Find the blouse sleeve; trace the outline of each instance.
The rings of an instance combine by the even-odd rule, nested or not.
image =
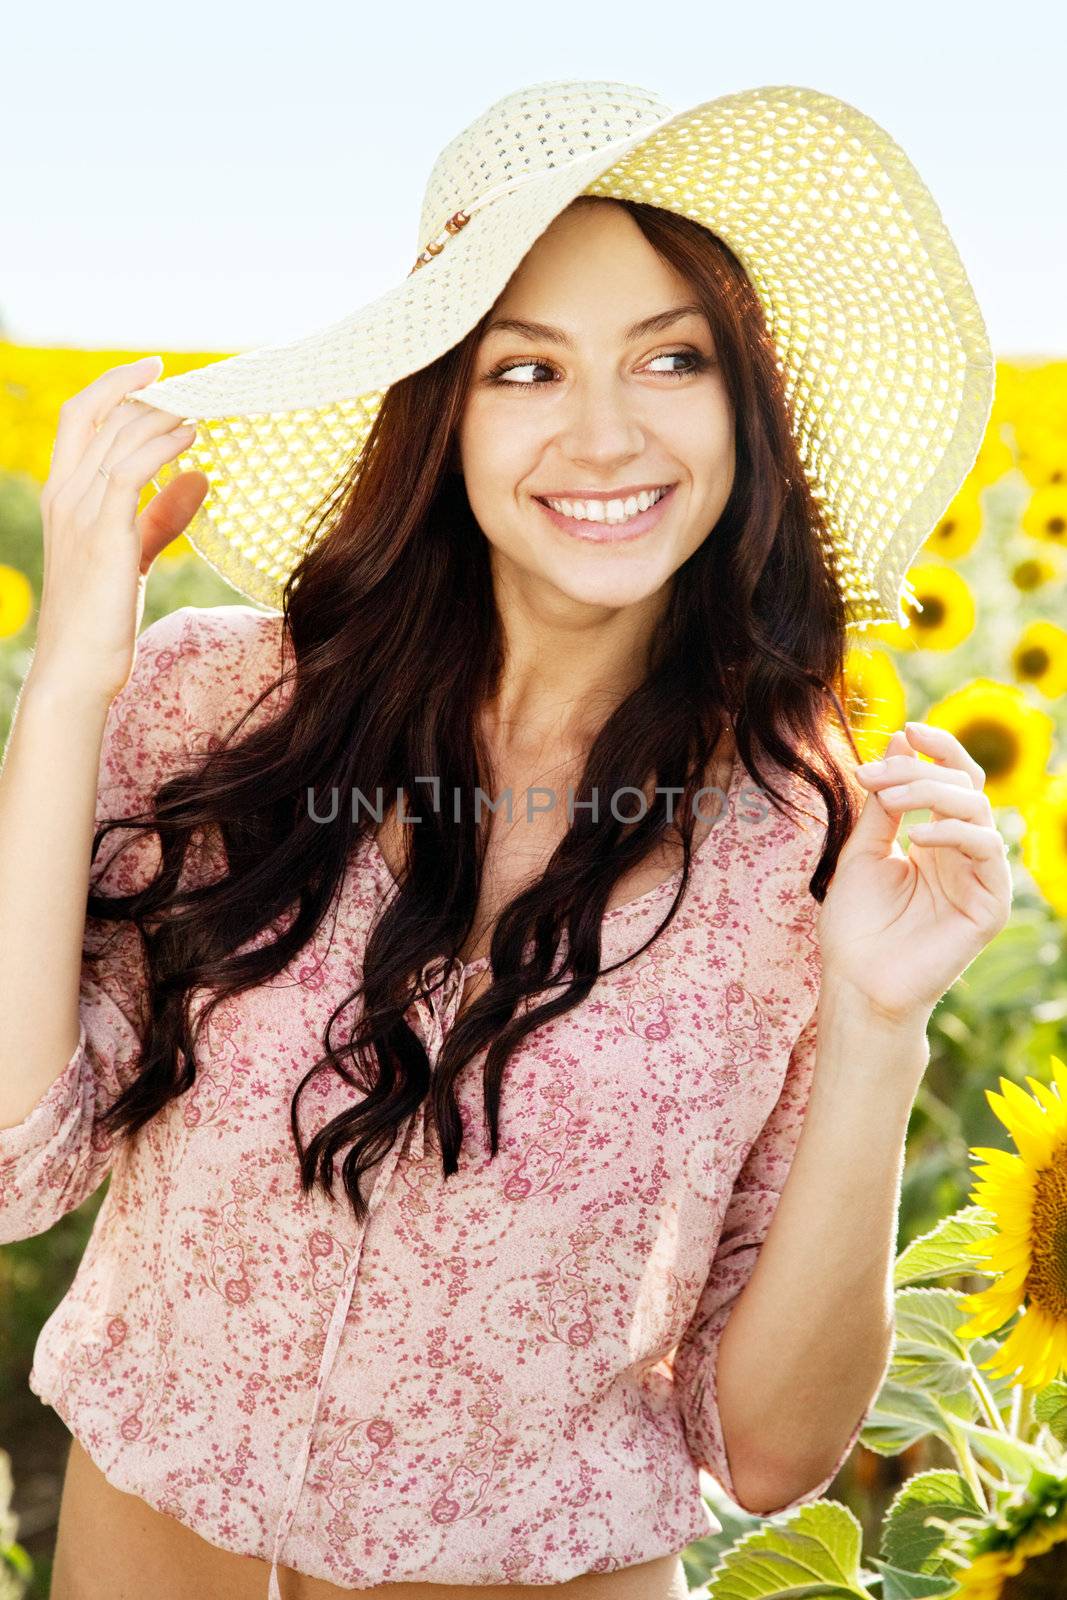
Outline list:
[[[133,925],[86,918],[80,982],[80,1033],[73,1055],[22,1122],[0,1131],[0,1244],[40,1235],[99,1188],[113,1164],[115,1140],[99,1126],[99,1117],[138,1073],[147,1018],[145,1004],[147,984],[139,936]],[[146,808],[155,789],[183,765],[186,725],[179,670],[183,634],[193,607],[181,607],[146,627],[139,636],[132,676],[109,706],[102,743],[95,820],[132,815]],[[106,893],[133,893],[153,878],[161,858],[156,834],[115,829],[104,837],[90,871],[90,884]]]
[[[715,1257],[695,1311],[673,1356],[673,1376],[689,1453],[697,1467],[710,1473],[733,1501],[744,1508],[735,1489],[726,1452],[715,1384],[720,1341],[732,1308],[751,1277],[762,1243],[768,1232],[796,1150],[809,1097],[815,1063],[817,1008],[793,1045],[781,1094],[743,1163],[729,1201]],[[832,1469],[820,1483],[766,1516],[818,1499],[825,1492],[850,1454],[873,1407],[873,1400],[858,1420]]]

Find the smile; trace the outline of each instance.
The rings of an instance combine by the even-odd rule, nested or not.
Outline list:
[[[542,502],[561,515],[580,521],[588,521],[619,525],[647,510],[666,494],[670,486],[663,486],[651,491],[643,491],[624,500],[619,498],[590,500],[546,499]]]
[[[559,529],[572,538],[588,543],[604,544],[636,540],[657,526],[666,513],[675,484],[641,491],[632,496],[596,500],[534,496],[547,518]]]

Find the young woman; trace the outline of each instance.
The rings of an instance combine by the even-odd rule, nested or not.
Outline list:
[[[676,1600],[687,1588],[678,1552],[713,1528],[697,1469],[760,1515],[812,1500],[829,1486],[869,1415],[891,1352],[889,1282],[902,1145],[936,1000],[1008,917],[1011,883],[979,769],[955,738],[919,723],[893,735],[883,773],[852,774],[841,696],[846,631],[893,563],[854,553],[887,444],[858,446],[847,362],[816,383],[825,302],[776,345],[754,281],[789,251],[766,242],[748,270],[665,174],[696,126],[639,106],[624,136],[643,184],[656,150],[660,206],[609,189],[622,87],[592,84],[524,90],[455,141],[434,170],[452,225],[375,325],[411,319],[397,371],[374,403],[360,368],[362,430],[333,525],[287,570],[282,606],[183,607],[136,635],[144,576],[157,550],[186,526],[258,603],[283,544],[250,552],[237,522],[205,524],[209,483],[262,505],[254,479],[307,463],[277,414],[295,412],[309,348],[274,358],[290,408],[234,359],[246,403],[193,413],[155,404],[145,363],[110,370],[64,407],[43,497],[46,569],[37,644],[0,780],[2,1237],[38,1234],[112,1177],[73,1287],[41,1333],[30,1383],[72,1430],[53,1600],[261,1599],[487,1600],[549,1588],[580,1600]],[[917,404],[909,420],[912,486],[896,471],[896,544],[912,547],[930,474],[947,500],[981,436],[981,352],[957,371],[955,443]],[[776,101],[761,206],[797,137],[789,115],[840,105],[800,90],[699,108],[705,138]],[[531,101],[565,105],[571,144],[517,190],[506,170],[530,150]],[[208,417],[207,472],[179,473],[137,517],[139,489],[189,445],[176,420]],[[494,176],[521,210],[458,212],[447,184]],[[868,495],[858,513],[816,491],[850,460]],[[929,805],[937,820],[906,854],[895,840],[903,811]],[[410,331],[431,303],[462,306],[465,321]],[[129,838],[98,860],[109,818],[130,821]],[[315,347],[344,412],[336,348]]]

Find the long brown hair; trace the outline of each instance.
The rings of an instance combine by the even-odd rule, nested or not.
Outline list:
[[[490,757],[479,736],[477,712],[499,681],[504,659],[485,540],[454,466],[455,435],[484,321],[439,359],[388,388],[359,461],[345,470],[340,518],[304,555],[287,583],[281,611],[295,658],[291,697],[278,714],[237,738],[243,717],[197,766],[165,781],[136,826],[158,830],[162,856],[155,879],[132,897],[89,893],[89,916],[135,923],[143,941],[150,1013],[138,1074],[102,1117],[109,1130],[134,1132],[195,1080],[195,1045],[186,1002],[193,987],[212,991],[195,1035],[221,1000],[279,974],[320,927],[373,816],[341,806],[330,827],[313,820],[306,796],[403,793],[407,811],[421,816],[398,889],[373,927],[363,957],[362,984],[330,1015],[320,1056],[292,1096],[290,1119],[305,1193],[318,1181],[332,1200],[334,1158],[348,1145],[341,1176],[358,1222],[367,1215],[359,1177],[387,1154],[403,1121],[429,1093],[446,1176],[457,1170],[462,1131],[453,1085],[463,1066],[485,1047],[484,1108],[495,1156],[500,1089],[506,1060],[526,1033],[583,1002],[600,974],[600,923],[615,882],[677,829],[683,845],[682,881],[665,917],[642,951],[670,925],[689,881],[695,793],[705,781],[709,754],[728,727],[739,759],[776,805],[784,798],[761,778],[757,750],[813,786],[824,799],[828,831],[809,891],[821,902],[856,814],[856,800],[826,736],[835,717],[858,758],[840,701],[846,643],[844,603],[822,541],[825,529],[801,467],[779,366],[758,299],[740,263],[724,243],[694,221],[651,206],[583,197],[581,204],[623,204],[653,248],[690,283],[708,318],[735,416],[736,468],[731,496],[713,532],[678,570],[642,683],[603,722],[589,750],[575,800],[646,782],[683,790],[675,822],[657,800],[638,821],[592,820],[582,804],[540,878],[505,907],[491,936],[491,985],[450,1030],[432,1076],[427,1053],[405,1018],[427,961],[456,955],[472,932],[486,840],[473,819],[426,807],[418,775],[438,774],[443,793],[489,791]],[[313,1076],[332,1069],[365,1096],[303,1143],[297,1103]],[[189,895],[178,887],[187,851],[199,829],[223,839],[227,870]],[[333,1042],[336,1019],[362,991],[357,1030]],[[270,941],[253,938],[288,913],[288,926]],[[551,995],[519,1016],[520,1003],[551,988]],[[563,930],[567,961],[553,971]],[[95,854],[115,818],[95,831]]]

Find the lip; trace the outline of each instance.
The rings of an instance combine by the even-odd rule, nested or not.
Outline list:
[[[550,507],[538,496],[534,497],[547,517],[559,528],[571,537],[587,543],[607,543],[629,542],[641,536],[658,525],[677,485],[672,484],[653,506],[624,523],[613,526],[607,524],[569,518]],[[574,496],[573,498],[624,498],[613,494],[609,496]],[[649,485],[650,490],[663,485]],[[566,496],[552,498],[571,498]]]
[[[652,492],[661,488],[673,488],[674,484],[666,484],[661,480],[604,491],[594,490],[576,490],[546,491],[534,497],[542,499],[574,500],[601,500],[606,501],[616,498],[624,500],[644,492]]]

